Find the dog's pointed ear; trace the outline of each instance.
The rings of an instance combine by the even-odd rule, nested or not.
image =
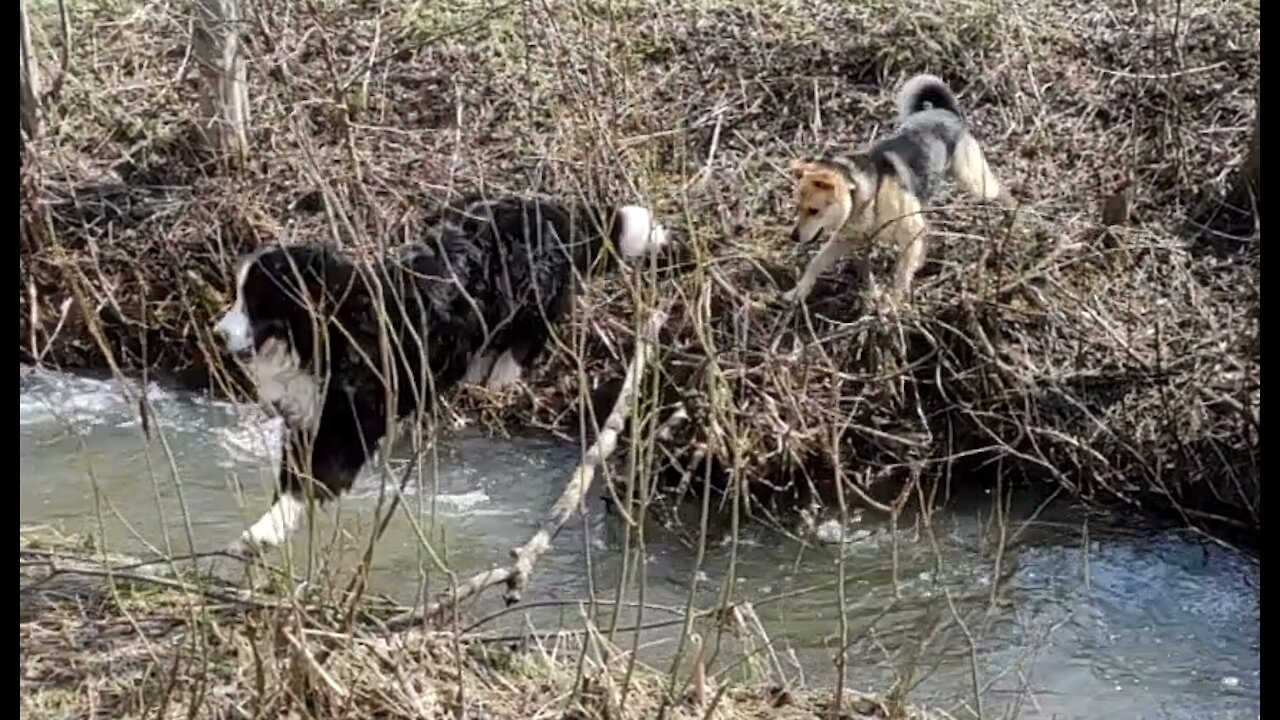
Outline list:
[[[798,180],[808,173],[812,167],[810,163],[799,160],[794,160],[790,163],[789,172],[792,177],[793,178]]]

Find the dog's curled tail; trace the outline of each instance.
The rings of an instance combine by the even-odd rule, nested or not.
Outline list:
[[[897,98],[899,122],[905,121],[909,116],[930,108],[947,110],[959,117],[963,117],[957,98],[947,84],[939,78],[930,74],[918,74],[907,81],[900,89]]]

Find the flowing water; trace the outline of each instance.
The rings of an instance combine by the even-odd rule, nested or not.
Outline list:
[[[1014,497],[997,522],[991,497],[952,501],[928,523],[902,519],[895,529],[868,514],[845,527],[823,526],[804,544],[795,534],[748,523],[735,544],[719,526],[699,568],[695,549],[675,534],[649,529],[642,553],[624,553],[615,518],[594,495],[585,521],[572,521],[541,561],[517,611],[493,618],[477,630],[498,634],[581,626],[579,600],[614,598],[624,566],[644,573],[643,610],[621,610],[619,625],[661,625],[639,632],[640,658],[665,668],[678,635],[667,608],[684,608],[696,579],[695,606],[712,608],[728,583],[734,600],[750,599],[773,649],[751,654],[751,661],[813,686],[833,683],[840,646],[847,645],[847,686],[883,690],[896,680],[913,686],[909,698],[971,717],[976,686],[986,717],[1067,718],[1260,718],[1259,566],[1256,559],[1186,533],[1081,513],[1066,504]],[[233,405],[150,386],[151,439],[146,441],[136,408],[117,382],[24,369],[20,373],[20,520],[94,534],[115,551],[185,553],[222,547],[261,513],[270,497],[277,425]],[[460,430],[420,462],[424,479],[405,493],[409,513],[397,514],[377,548],[375,587],[408,603],[447,584],[436,562],[463,576],[508,562],[508,552],[529,538],[578,459],[578,447],[541,436],[502,440]],[[352,562],[369,535],[381,488],[377,474],[364,478],[352,495],[316,520],[312,540],[350,534],[335,563]],[[746,645],[726,635],[715,666],[733,673]],[[501,607],[496,589],[468,614],[478,618]],[[840,573],[846,622],[841,622]],[[633,583],[626,600],[640,600]]]

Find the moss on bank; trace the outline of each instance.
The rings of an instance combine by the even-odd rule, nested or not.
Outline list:
[[[757,3],[569,3],[546,7],[460,4],[447,11],[291,2],[249,24],[254,161],[233,175],[213,171],[186,142],[195,108],[194,74],[185,59],[185,20],[163,6],[87,2],[71,8],[78,46],[47,137],[23,150],[19,357],[69,368],[107,366],[174,374],[189,385],[226,387],[208,327],[226,296],[235,256],[265,241],[299,236],[332,238],[357,251],[415,236],[425,213],[463,189],[640,195],[668,215],[701,262],[681,277],[592,287],[563,346],[521,393],[460,398],[459,410],[508,427],[539,424],[570,430],[584,385],[621,374],[636,316],[661,298],[673,303],[660,400],[682,400],[691,421],[672,428],[654,460],[675,479],[714,476],[722,488],[745,483],[762,503],[833,502],[835,480],[872,505],[897,497],[906,483],[988,475],[1060,483],[1084,496],[1154,504],[1197,524],[1224,524],[1255,534],[1259,525],[1258,242],[1187,225],[1201,204],[1220,194],[1248,141],[1259,70],[1258,4],[1197,0],[1177,7],[1112,2],[862,3],[813,7],[786,0]],[[895,320],[863,315],[844,276],[820,288],[806,315],[770,304],[807,259],[785,243],[787,159],[869,140],[891,117],[892,85],[923,69],[940,74],[956,86],[998,173],[1017,188],[1026,205],[1012,224],[988,208],[960,201],[936,214],[938,234],[912,310]],[[1103,229],[1099,205],[1127,180],[1134,184],[1133,223]],[[43,28],[56,47],[57,22]]]

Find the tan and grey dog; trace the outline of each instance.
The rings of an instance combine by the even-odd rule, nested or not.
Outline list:
[[[804,299],[811,291],[818,277],[850,252],[857,251],[858,270],[867,290],[871,287],[868,253],[881,236],[891,240],[898,250],[892,300],[904,299],[926,256],[924,205],[935,195],[942,180],[949,175],[962,190],[978,198],[1012,205],[1012,200],[990,169],[979,144],[970,132],[952,90],[938,77],[921,73],[907,81],[897,95],[898,127],[894,134],[865,149],[845,157],[828,156],[811,162],[795,161],[790,168],[796,183],[797,220],[791,234],[793,242],[808,243],[825,232],[826,242],[807,267],[795,287],[783,296],[788,303]]]

